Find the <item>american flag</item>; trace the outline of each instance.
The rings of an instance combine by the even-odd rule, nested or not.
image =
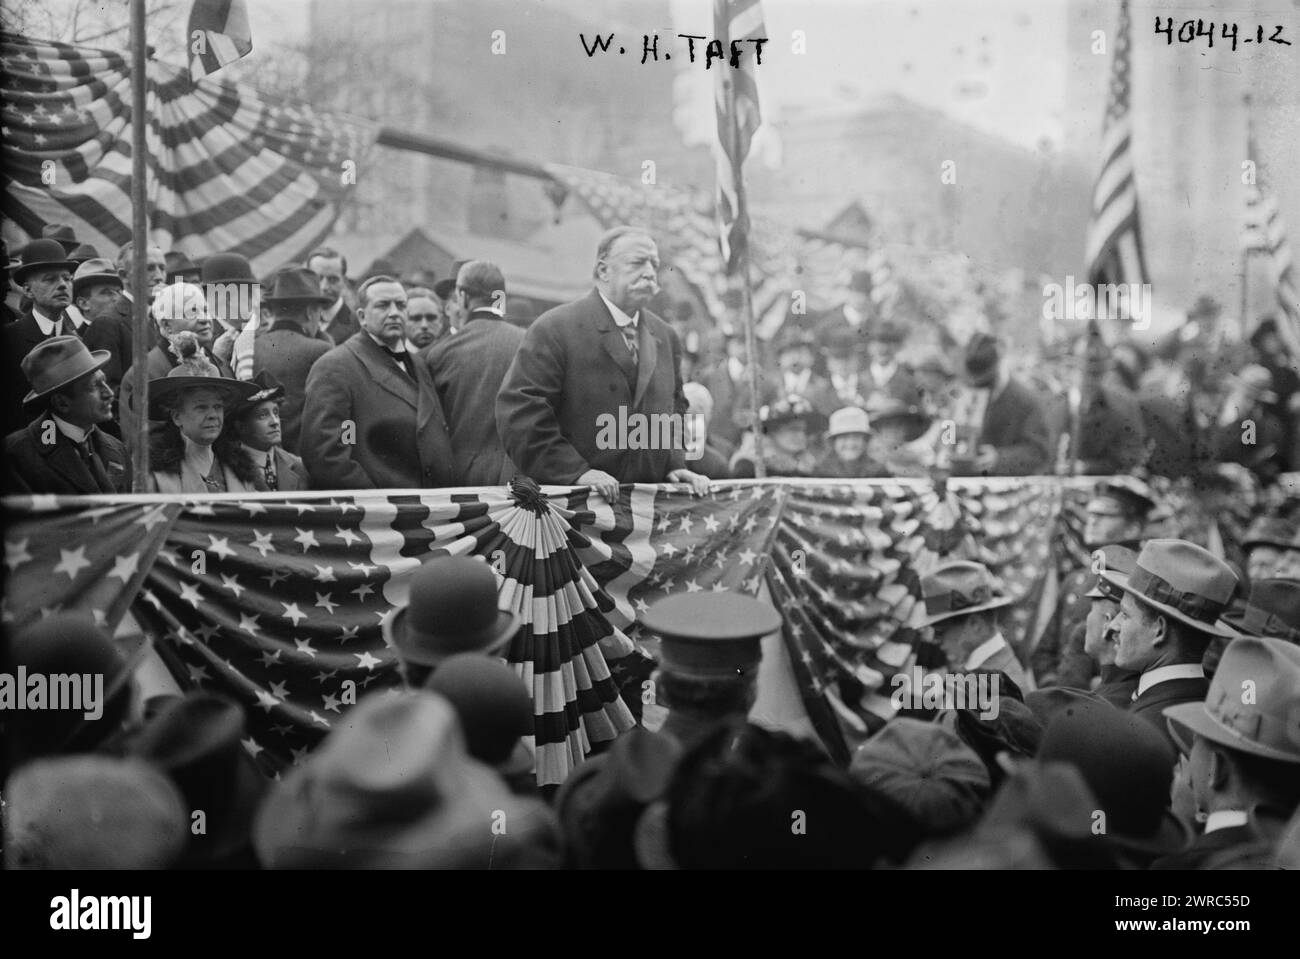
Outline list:
[[[196,81],[215,72],[225,65],[247,55],[252,49],[252,39],[244,0],[195,0],[191,11],[187,29],[188,45],[191,53],[190,68],[191,78]]]
[[[743,166],[753,138],[762,121],[755,72],[756,59],[742,41],[764,37],[765,31],[759,0],[714,0],[714,35],[721,43],[724,50],[730,52],[730,41],[737,41],[743,51],[739,69],[720,62],[716,66],[715,107],[720,148],[717,158],[717,213],[721,254],[728,272],[736,272],[745,253],[749,221],[743,181]]]
[[[1254,181],[1246,186],[1245,229],[1242,243],[1247,254],[1258,252],[1266,256],[1282,317],[1277,324],[1278,332],[1294,362],[1300,362],[1300,287],[1297,283],[1289,243],[1276,196],[1267,190],[1253,133],[1248,133],[1248,156],[1256,165]]]
[[[1128,0],[1121,0],[1118,28],[1116,32],[1109,90],[1101,140],[1102,164],[1094,190],[1085,257],[1089,282],[1097,285],[1115,283],[1147,283],[1148,277],[1142,243],[1133,155],[1131,147],[1132,123],[1130,108],[1130,22]]]
[[[769,579],[773,600],[785,617],[784,638],[810,720],[833,755],[846,763],[854,747],[894,716],[890,679],[897,673],[937,662],[933,645],[925,642],[920,577],[942,562],[965,558],[985,563],[1018,602],[1003,619],[1003,633],[1014,647],[1032,626],[1050,553],[1059,485],[1055,480],[954,481],[942,494],[928,483],[863,481],[831,484],[814,480],[790,486],[773,552],[773,567]]]
[[[167,249],[184,249],[192,258],[235,249],[249,258],[259,275],[302,257],[328,234],[353,183],[366,172],[366,164],[378,127],[362,121],[314,112],[309,106],[282,98],[268,98],[228,81],[205,79],[193,84],[186,68],[150,60],[147,93],[150,232],[153,240]],[[132,239],[131,174],[131,70],[127,58],[115,52],[7,36],[0,46],[0,124],[4,213],[29,235],[36,236],[45,222],[71,222],[80,239],[109,254]]]

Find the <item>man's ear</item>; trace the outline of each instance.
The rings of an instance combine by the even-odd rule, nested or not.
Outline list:
[[[1209,759],[1208,778],[1209,784],[1216,792],[1221,791],[1225,788],[1229,775],[1231,764],[1227,754],[1219,746],[1211,746]]]
[[[1159,646],[1168,641],[1169,633],[1169,626],[1167,617],[1162,614],[1154,616],[1153,631],[1153,638],[1152,642],[1153,646]]]

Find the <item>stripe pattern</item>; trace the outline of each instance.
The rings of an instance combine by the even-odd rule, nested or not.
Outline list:
[[[191,57],[189,66],[191,79],[196,81],[215,72],[225,65],[247,55],[252,49],[252,39],[244,0],[194,0],[187,29]]]
[[[743,48],[739,69],[719,62],[715,82],[715,108],[720,149],[717,155],[717,192],[716,207],[721,255],[729,273],[736,272],[745,253],[749,224],[743,179],[743,164],[748,155],[753,137],[762,122],[755,72],[756,61],[748,48]],[[731,42],[763,38],[765,31],[759,0],[714,0],[714,35],[729,54]]]
[[[193,84],[186,69],[150,60],[147,93],[150,238],[165,249],[182,249],[192,258],[235,249],[247,256],[260,276],[299,259],[327,236],[374,144],[377,125],[315,111],[305,104],[263,97],[232,82],[206,79]],[[131,240],[131,73],[128,61],[117,53],[57,43],[8,38],[0,45],[0,133],[3,137],[0,171],[5,213],[29,236],[47,222],[70,222],[80,239],[110,253]]]
[[[1128,0],[1121,0],[1102,137],[1102,164],[1094,190],[1086,244],[1085,260],[1090,284],[1147,283],[1149,279],[1143,249],[1132,147],[1132,118],[1130,108],[1130,21]]]
[[[1260,253],[1266,257],[1281,316],[1277,325],[1278,332],[1293,362],[1300,362],[1300,286],[1297,282],[1288,237],[1276,195],[1268,191],[1253,135],[1248,136],[1248,156],[1257,163],[1254,182],[1246,186],[1244,245],[1246,253]]]

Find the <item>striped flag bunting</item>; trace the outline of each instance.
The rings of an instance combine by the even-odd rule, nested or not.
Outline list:
[[[611,174],[555,164],[547,170],[588,208],[604,227],[634,223],[648,228],[659,246],[664,271],[677,271],[703,302],[712,317],[727,316],[726,298],[731,285],[719,250],[713,204],[704,193],[662,183],[651,186]],[[869,269],[882,291],[896,296],[899,285],[887,258],[881,251],[802,235],[774,221],[752,216],[749,231],[750,275],[757,333],[762,340],[774,337],[791,310],[793,290],[805,291],[810,315],[834,307],[854,270]]]
[[[344,199],[375,143],[377,125],[337,115],[318,113],[304,103],[264,97],[233,82],[208,78],[193,83],[186,68],[150,60],[147,87],[150,232],[163,249],[182,249],[193,258],[235,249],[246,255],[259,275],[301,258],[329,234]],[[7,36],[0,45],[0,132],[3,136],[0,169],[5,214],[30,236],[38,235],[43,223],[64,222],[74,225],[78,238],[108,252],[132,240],[131,171],[131,71],[128,58],[115,52]]]
[[[1256,161],[1255,182],[1247,185],[1243,245],[1247,253],[1256,252],[1265,255],[1281,314],[1277,323],[1278,332],[1293,362],[1300,362],[1300,285],[1297,281],[1287,233],[1276,196],[1268,190],[1263,177],[1263,171],[1252,133],[1248,138],[1248,156]]]
[[[194,0],[186,30],[189,41],[191,79],[196,81],[215,72],[225,65],[251,53],[252,39],[244,0]]]
[[[1085,257],[1089,282],[1096,285],[1116,283],[1147,283],[1148,275],[1143,250],[1132,147],[1130,36],[1129,0],[1121,0],[1101,142],[1102,163],[1093,194],[1091,216],[1087,235]]]
[[[737,271],[746,250],[749,221],[744,189],[743,166],[754,136],[762,122],[755,71],[756,58],[742,55],[738,69],[719,64],[715,78],[715,108],[720,150],[717,155],[717,193],[716,208],[721,256],[729,274]],[[732,40],[749,54],[742,41],[764,38],[765,30],[759,0],[714,0],[714,35],[724,50],[730,50]]]

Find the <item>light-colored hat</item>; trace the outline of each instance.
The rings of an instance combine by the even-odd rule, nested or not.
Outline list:
[[[90,284],[107,282],[116,284],[119,289],[124,289],[124,284],[118,272],[112,262],[104,258],[92,258],[84,261],[76,269],[73,276],[73,293],[75,297],[83,287]]]
[[[23,358],[20,365],[24,375],[32,387],[23,400],[24,404],[31,402],[103,367],[111,358],[111,353],[106,350],[90,351],[77,335],[51,337],[36,345]]]
[[[1238,634],[1219,619],[1228,608],[1238,583],[1237,576],[1227,564],[1202,547],[1184,540],[1172,539],[1155,539],[1146,542],[1138,556],[1133,573],[1127,576],[1111,570],[1103,570],[1100,576],[1146,605],[1162,612],[1199,631],[1215,636],[1235,638]]]
[[[938,567],[920,580],[927,615],[922,624],[928,626],[952,618],[998,608],[1011,604],[1013,600],[1002,593],[1000,586],[987,568],[980,563],[969,561],[955,561]]]
[[[841,435],[860,434],[867,434],[871,433],[869,418],[865,410],[855,406],[851,406],[836,410],[830,416],[827,437],[831,439]]]
[[[1242,753],[1276,761],[1300,764],[1300,648],[1283,640],[1271,638],[1241,637],[1229,644],[1212,679],[1204,702],[1183,703],[1163,709],[1173,738],[1183,752],[1190,753],[1191,743],[1185,732],[1189,730],[1211,741]]]

